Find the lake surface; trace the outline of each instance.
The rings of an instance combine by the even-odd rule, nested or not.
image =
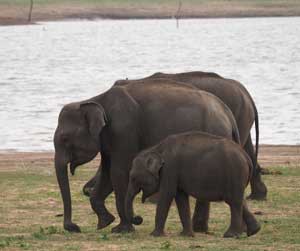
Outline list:
[[[300,144],[300,18],[296,18],[210,19],[180,20],[178,30],[175,20],[119,20],[77,21],[40,23],[39,25],[0,27],[0,150],[33,151],[53,150],[52,137],[57,124],[57,118],[60,110],[64,104],[85,99],[104,92],[119,78],[140,78],[159,71],[172,73],[195,70],[216,72],[226,77],[237,79],[243,83],[252,95],[258,107],[260,122],[260,143],[269,144]]]

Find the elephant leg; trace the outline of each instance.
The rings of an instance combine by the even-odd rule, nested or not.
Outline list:
[[[224,234],[224,238],[228,238],[239,237],[243,232],[243,208],[242,201],[240,202],[234,202],[230,201],[232,202],[225,202],[229,204],[231,213],[231,221],[230,225],[228,229]]]
[[[112,228],[112,232],[115,233],[123,233],[130,232],[134,231],[134,228],[131,223],[127,220],[125,212],[125,199],[127,190],[128,182],[128,175],[125,170],[113,170],[112,168],[111,173],[112,183],[116,198],[116,206],[120,219],[120,223],[116,227]]]
[[[261,228],[260,225],[255,218],[253,214],[249,211],[246,201],[244,199],[243,204],[243,219],[246,224],[247,228],[247,235],[250,236],[256,234],[260,229]]]
[[[204,233],[208,232],[208,223],[209,215],[210,203],[207,201],[203,201],[197,200],[196,203],[193,218],[193,230],[196,232],[204,232]]]
[[[182,230],[181,235],[186,236],[194,236],[192,229],[191,218],[190,211],[190,207],[188,195],[186,193],[178,191],[176,195],[175,199],[179,214],[181,222],[183,227],[183,232]]]
[[[165,191],[160,191],[156,210],[155,223],[155,228],[152,232],[151,235],[156,237],[160,236],[164,236],[164,228],[165,224],[168,214],[174,196],[167,191],[163,190]],[[170,188],[165,188],[168,189]]]
[[[261,174],[260,172],[261,168],[257,162],[257,170],[255,169],[257,171],[254,171],[253,175],[250,181],[251,189],[251,193],[247,198],[247,199],[260,200],[265,200],[267,196],[267,188],[263,181],[262,182]],[[246,143],[244,147],[245,150],[248,154],[252,160],[253,163],[255,159],[255,155],[254,148],[252,142],[251,135],[249,135],[247,139]]]
[[[94,189],[94,187],[96,183],[97,179],[99,179],[101,174],[101,166],[100,166],[97,171],[95,175],[85,184],[82,190],[84,195],[88,197],[90,197],[93,189]]]
[[[115,219],[115,217],[109,212],[105,206],[105,200],[109,194],[113,191],[112,184],[110,178],[109,167],[105,161],[102,161],[102,166],[101,171],[94,187],[91,194],[90,199],[91,206],[95,213],[97,214],[98,218],[98,224],[96,228],[101,229],[111,224]]]

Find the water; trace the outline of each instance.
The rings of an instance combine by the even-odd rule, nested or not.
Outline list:
[[[257,104],[260,120],[260,142],[267,144],[300,144],[300,17],[292,18],[215,19],[181,20],[177,30],[175,20],[137,20],[119,21],[113,20],[58,22],[41,23],[40,25],[0,27],[0,150],[33,151],[53,150],[52,138],[57,122],[58,113],[64,104],[88,98],[105,91],[119,78],[140,78],[158,71],[169,72],[179,72],[197,70],[216,72],[224,76],[240,80],[249,90]]]

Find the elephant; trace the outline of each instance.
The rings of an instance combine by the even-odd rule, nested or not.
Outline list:
[[[242,145],[251,158],[255,167],[255,172],[250,182],[251,186],[251,193],[248,197],[249,199],[260,200],[266,199],[267,195],[267,188],[261,178],[261,168],[257,161],[259,145],[259,124],[257,108],[251,96],[245,87],[240,82],[230,79],[226,79],[215,73],[211,72],[206,72],[197,71],[193,72],[189,72],[173,74],[169,74],[158,72],[143,79],[135,80],[117,80],[114,85],[126,85],[134,81],[144,82],[144,80],[160,78],[165,79],[169,79],[186,84],[191,85],[198,89],[206,91],[215,95],[223,101],[231,110],[236,119],[240,134]],[[255,121],[256,137],[256,152],[254,149],[250,133],[251,127]],[[96,179],[94,176],[84,187],[85,194],[88,195],[88,190],[92,189]],[[209,205],[205,205],[207,209]]]
[[[193,236],[193,233],[190,214],[189,195],[190,195],[202,201],[224,201],[229,205],[231,213],[231,222],[229,227],[223,237],[237,237],[242,234],[244,230],[243,225],[245,223],[248,237],[255,234],[260,230],[260,225],[248,208],[244,196],[244,191],[250,179],[253,169],[252,161],[240,146],[231,140],[221,137],[197,131],[192,131],[169,136],[157,144],[147,149],[142,151],[134,158],[129,177],[129,182],[126,197],[126,202],[125,210],[127,219],[137,225],[142,223],[143,219],[139,216],[134,216],[133,203],[135,196],[142,190],[142,203],[148,197],[159,191],[159,197],[156,210],[155,223],[155,228],[151,234],[154,236],[160,236],[164,235],[164,227],[170,206],[174,198],[176,203],[183,228],[182,235]]]
[[[98,176],[90,197],[91,206],[98,217],[98,229],[104,228],[113,222],[115,218],[106,208],[104,203],[107,196],[114,190],[116,198],[116,205],[120,220],[120,224],[113,228],[111,232],[129,232],[134,230],[133,224],[127,221],[125,214],[125,197],[127,189],[129,172],[132,160],[139,151],[157,143],[171,134],[195,130],[199,130],[228,138],[240,143],[240,138],[238,128],[231,110],[217,97],[209,93],[180,84],[168,79],[153,79],[145,80],[146,84],[134,83],[123,86],[114,86],[104,93],[86,100],[65,105],[59,114],[58,123],[54,136],[55,158],[55,170],[64,206],[64,229],[73,232],[80,232],[79,226],[72,222],[72,215],[71,196],[67,169],[69,164],[71,174],[74,175],[76,167],[90,161],[100,152],[102,169]]]
[[[192,85],[200,90],[206,91],[215,95],[223,101],[231,110],[237,122],[241,139],[241,142],[245,150],[249,155],[253,162],[255,169],[254,174],[250,182],[251,186],[251,193],[248,197],[249,199],[260,200],[266,199],[267,195],[267,189],[261,178],[261,167],[257,164],[257,160],[259,145],[259,124],[257,108],[251,96],[245,87],[239,81],[224,78],[215,73],[209,72],[194,71],[196,72],[189,72],[173,74],[169,74],[158,72],[143,79],[135,80],[142,82],[147,79],[153,79],[158,78],[169,79],[186,84]],[[252,126],[255,121],[256,139],[256,152],[254,149],[250,132]],[[114,85],[125,85],[131,81],[136,81],[134,80],[117,80]]]

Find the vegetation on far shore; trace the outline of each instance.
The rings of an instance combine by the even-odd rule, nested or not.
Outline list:
[[[89,201],[81,192],[82,185],[94,174],[95,170],[88,165],[84,167],[78,168],[76,175],[70,178],[73,201],[73,220],[81,226],[82,234],[71,234],[63,230],[62,223],[62,203],[55,176],[53,165],[50,161],[46,166],[36,166],[30,165],[20,166],[10,171],[0,170],[0,188],[1,192],[0,217],[0,249],[9,250],[190,250],[213,251],[230,251],[234,250],[243,251],[274,251],[293,251],[300,250],[300,202],[299,198],[300,190],[300,168],[292,166],[271,167],[273,175],[265,175],[264,178],[269,190],[268,200],[262,202],[250,201],[249,206],[263,227],[258,234],[249,238],[245,236],[239,239],[226,239],[221,238],[229,223],[229,207],[223,203],[212,203],[209,234],[196,233],[195,238],[189,238],[178,236],[181,229],[179,218],[175,205],[171,207],[166,227],[167,237],[157,238],[149,236],[154,226],[155,204],[141,204],[139,196],[135,202],[135,211],[144,217],[144,223],[136,228],[136,232],[129,234],[110,234],[111,227],[118,223],[118,219],[112,225],[101,231],[96,230],[97,217],[90,208]],[[117,216],[114,201],[114,195],[111,195],[107,201],[108,208]]]
[[[151,19],[172,18],[176,17],[185,18],[206,18],[257,17],[300,16],[300,1],[296,0],[183,0],[89,0],[33,0],[32,20],[28,14],[30,4],[31,0],[0,0],[0,25],[30,24],[40,21],[54,21],[66,19],[92,19],[99,18],[122,19]]]
[[[53,4],[64,3],[75,4],[79,3],[84,4],[84,3],[97,5],[100,4],[149,4],[153,5],[158,4],[166,4],[177,5],[181,0],[34,0],[34,4]],[[208,4],[206,3],[213,4],[235,4],[237,3],[243,5],[279,5],[277,4],[285,5],[296,4],[300,2],[297,0],[185,0],[180,2],[184,4]],[[0,0],[0,4],[20,4],[27,5],[31,2],[28,0]]]

